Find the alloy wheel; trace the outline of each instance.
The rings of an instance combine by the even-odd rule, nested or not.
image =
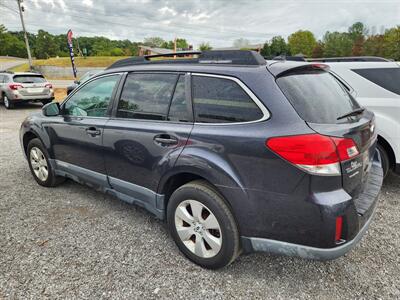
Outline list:
[[[39,180],[43,182],[47,180],[49,174],[47,173],[49,172],[47,162],[45,157],[42,151],[37,147],[32,147],[30,151],[30,162],[33,170],[36,176]]]
[[[211,258],[218,254],[222,246],[222,233],[220,225],[216,217],[207,206],[196,200],[185,200],[178,205],[175,211],[175,227],[179,237],[185,246],[194,254],[202,258]]]

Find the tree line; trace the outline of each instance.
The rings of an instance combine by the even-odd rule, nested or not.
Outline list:
[[[317,40],[312,32],[305,30],[300,30],[290,35],[287,40],[280,36],[276,36],[264,43],[260,53],[266,57],[272,57],[280,55],[302,55],[315,58],[324,57],[359,56],[363,55],[384,57],[400,61],[400,26],[393,27],[380,34],[370,34],[363,23],[357,22],[348,28],[348,32],[326,32],[321,40]],[[163,48],[174,49],[174,41],[167,41],[159,37],[146,38],[143,42],[133,42],[129,40],[113,40],[103,37],[79,37],[74,39],[74,50],[76,55],[83,54],[89,56],[133,56],[138,55],[140,45]],[[69,55],[66,38],[66,34],[54,35],[40,29],[36,34],[28,33],[28,38],[32,51],[33,56],[40,59],[58,56],[62,57]],[[27,57],[22,31],[8,31],[6,27],[0,24],[0,55],[6,55],[20,57]],[[176,43],[177,50],[189,49],[190,45],[184,38],[177,38]],[[245,39],[239,39],[234,42],[234,46],[240,45],[240,48],[246,49],[249,42]],[[207,50],[212,49],[209,43],[204,42],[199,45],[199,50]]]
[[[314,58],[329,57],[360,56],[378,56],[396,60],[400,60],[400,26],[393,27],[380,34],[370,34],[363,23],[357,22],[348,28],[348,32],[333,32],[327,31],[321,40],[317,40],[312,32],[305,30],[300,30],[290,35],[287,40],[280,36],[275,36],[264,44],[261,50],[262,55],[268,57],[272,57],[280,55],[301,55]]]

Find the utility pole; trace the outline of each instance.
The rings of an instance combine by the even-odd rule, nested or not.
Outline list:
[[[27,51],[29,63],[30,70],[32,70],[32,60],[29,43],[27,34],[24,21],[23,14],[23,10],[21,6],[21,2],[22,4],[23,0],[17,0],[18,8],[19,8],[20,16],[21,21],[23,30],[24,31],[24,35]]]

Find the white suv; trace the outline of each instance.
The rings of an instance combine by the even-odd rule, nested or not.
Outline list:
[[[400,65],[395,62],[323,62],[329,66],[333,75],[334,75],[348,87],[350,91],[360,104],[375,113],[378,136],[378,147],[381,153],[385,177],[390,169],[400,174]]]

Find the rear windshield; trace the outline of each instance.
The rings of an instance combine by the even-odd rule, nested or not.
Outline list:
[[[353,69],[352,71],[383,88],[392,92],[396,94],[400,95],[400,68],[376,68],[372,69]]]
[[[46,82],[46,81],[43,76],[39,75],[15,75],[13,78],[14,82],[19,83],[41,83]]]
[[[313,123],[330,124],[338,123],[337,118],[360,107],[345,88],[332,75],[327,72],[316,70],[305,70],[300,72],[290,73],[277,79],[277,83],[285,95],[298,113],[305,121]]]

